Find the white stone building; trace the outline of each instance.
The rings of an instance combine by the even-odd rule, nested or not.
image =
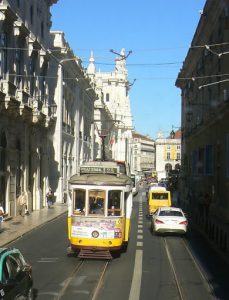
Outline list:
[[[50,185],[56,195],[56,201],[61,202],[67,200],[67,186],[69,178],[76,173],[78,167],[83,161],[87,161],[92,159],[94,136],[93,126],[94,110],[94,103],[96,95],[93,89],[89,78],[85,73],[79,58],[75,56],[65,39],[63,31],[51,31],[53,49],[51,62],[52,68],[50,68],[50,93],[53,97],[55,103],[57,107],[56,118],[56,122],[49,140],[49,147],[50,165],[49,169]]]
[[[131,153],[132,157],[131,162],[131,168],[133,172],[143,173],[151,175],[155,170],[155,141],[148,136],[143,135],[136,132],[133,132],[133,137],[131,145]]]
[[[50,110],[51,100],[48,93],[48,87],[46,77],[48,68],[50,36],[49,33],[51,23],[50,16],[50,6],[58,1],[56,0],[12,1],[0,0],[0,41],[1,45],[0,54],[1,63],[0,68],[0,160],[0,201],[8,215],[14,216],[18,214],[17,197],[23,190],[26,194],[28,209],[33,210],[39,209],[47,204],[45,197],[48,178],[48,157],[47,140],[49,129],[54,120]]]
[[[96,105],[103,105],[103,113],[100,106],[100,113],[96,107],[95,110],[95,124],[98,130],[95,132],[97,145],[101,144],[101,138],[99,138],[99,134],[104,132],[107,136],[105,140],[106,152],[112,159],[130,162],[131,155],[130,154],[130,142],[132,138],[132,129],[133,131],[132,116],[130,106],[128,72],[127,74],[125,55],[124,49],[122,49],[120,55],[116,60],[115,70],[111,72],[104,72],[96,71],[94,58],[92,52],[87,72],[94,83],[98,98]],[[101,158],[101,147],[97,146],[98,151],[95,154],[95,158]]]

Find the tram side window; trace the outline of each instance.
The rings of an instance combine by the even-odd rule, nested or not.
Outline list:
[[[104,215],[105,209],[104,210],[105,202],[105,191],[99,190],[90,190],[89,193],[89,214],[91,214]]]
[[[74,196],[75,194],[74,200],[75,198],[74,205],[74,211],[75,213],[84,215],[85,213],[85,201],[86,191],[81,189],[78,189],[74,190]]]
[[[108,216],[121,216],[121,191],[115,190],[110,190],[108,193]]]

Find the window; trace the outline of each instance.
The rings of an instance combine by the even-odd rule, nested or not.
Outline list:
[[[121,214],[121,191],[116,190],[112,190],[108,192],[108,216],[120,216]]]
[[[176,155],[176,159],[179,160],[180,160],[181,156],[180,157],[180,153],[177,153]]]
[[[168,200],[168,193],[152,193],[152,199],[161,200]]]
[[[33,23],[34,10],[33,5],[31,5],[30,10],[30,19],[32,25]]]
[[[208,175],[212,175],[213,173],[213,146],[211,145],[207,145],[205,151],[205,173]]]
[[[106,192],[102,190],[89,190],[89,195],[88,193],[89,201],[89,214],[104,215],[105,211],[104,206],[105,208],[105,198]]]
[[[192,152],[192,174],[197,174],[197,167],[198,157],[198,153],[196,150]]]
[[[198,170],[198,174],[203,174],[204,172],[204,159],[205,155],[204,155],[205,153],[204,148],[200,148],[198,151],[198,161],[197,166]]]
[[[44,24],[45,23],[41,22],[41,37],[44,38]]]
[[[163,210],[161,212],[160,210],[159,216],[166,216],[183,217],[183,214],[179,211],[173,211],[167,210],[169,211]]]
[[[0,79],[5,79],[5,75],[7,71],[7,48],[6,50],[7,44],[7,40],[6,35],[3,31],[0,35],[0,44],[1,48],[0,53]]]
[[[167,160],[170,160],[171,157],[170,152],[167,152],[166,156]]]
[[[229,133],[227,136],[227,146],[226,144],[227,147],[226,152],[227,150],[226,155],[226,162],[227,166],[226,164],[227,168],[227,177],[229,177]]]
[[[74,208],[74,213],[79,214],[85,214],[85,201],[86,191],[82,189],[77,189],[75,190],[74,191],[74,204],[73,202]]]
[[[109,100],[109,93],[107,93],[106,96],[106,102],[109,102],[110,98]]]

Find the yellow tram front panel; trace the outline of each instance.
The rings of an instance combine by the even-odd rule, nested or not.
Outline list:
[[[104,248],[108,249],[117,248],[117,249],[121,247],[123,243],[125,232],[125,220],[123,217],[115,218],[107,218],[87,217],[83,217],[73,216],[68,219],[69,236],[70,244],[76,248],[87,247],[94,248],[92,247],[100,248]]]

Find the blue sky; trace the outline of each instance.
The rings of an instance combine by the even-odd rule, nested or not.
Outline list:
[[[140,2],[131,0],[118,0],[114,1],[102,0],[87,1],[83,0],[60,0],[51,8],[52,18],[52,30],[59,30],[65,32],[65,37],[75,54],[81,58],[85,67],[87,67],[91,49],[94,53],[97,70],[106,71],[113,71],[115,55],[108,50],[113,49],[118,53],[123,48],[132,52],[127,59],[128,74],[130,83],[136,80],[130,91],[131,108],[133,117],[133,124],[136,131],[142,134],[149,134],[152,138],[156,138],[158,130],[162,130],[166,136],[173,127],[180,127],[181,101],[180,90],[174,86],[179,71],[185,58],[200,18],[200,10],[204,8],[205,0],[144,0]]]

